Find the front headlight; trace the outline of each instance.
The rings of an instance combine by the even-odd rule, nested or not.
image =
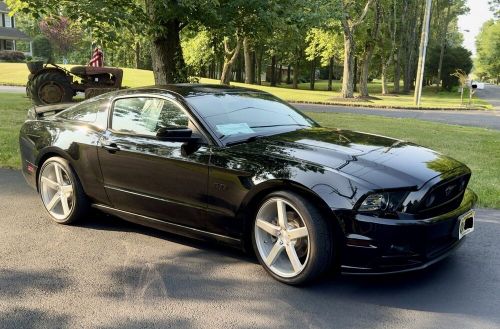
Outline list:
[[[397,211],[408,194],[408,191],[398,191],[394,192],[379,192],[367,195],[359,207],[357,211],[368,212],[373,212],[377,211],[388,212],[395,212]]]

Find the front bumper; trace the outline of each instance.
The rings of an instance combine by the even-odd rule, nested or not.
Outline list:
[[[451,212],[427,219],[389,219],[357,214],[345,221],[347,234],[341,260],[342,272],[353,274],[384,274],[405,272],[423,269],[446,257],[462,243],[465,238],[459,239],[458,233],[459,227],[459,218],[474,208],[477,201],[477,195],[468,188],[459,207]]]

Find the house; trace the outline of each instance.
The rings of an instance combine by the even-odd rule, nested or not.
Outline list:
[[[22,41],[29,42],[29,52],[24,53],[27,55],[31,55],[32,49],[30,38],[24,33],[16,28],[15,16],[9,16],[9,10],[6,4],[2,1],[0,1],[0,51],[16,51],[16,42]]]

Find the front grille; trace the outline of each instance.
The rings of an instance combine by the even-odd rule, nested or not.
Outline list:
[[[451,211],[459,207],[462,201],[468,182],[470,178],[470,174],[466,174],[455,178],[438,183],[429,190],[420,203],[418,207],[417,214],[424,217],[431,217],[440,215]]]

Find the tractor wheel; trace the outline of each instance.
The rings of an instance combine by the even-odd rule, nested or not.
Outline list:
[[[71,83],[65,74],[61,72],[50,70],[52,71],[43,72],[34,77],[28,84],[28,94],[36,105],[47,105],[67,102],[71,102],[74,94]]]

